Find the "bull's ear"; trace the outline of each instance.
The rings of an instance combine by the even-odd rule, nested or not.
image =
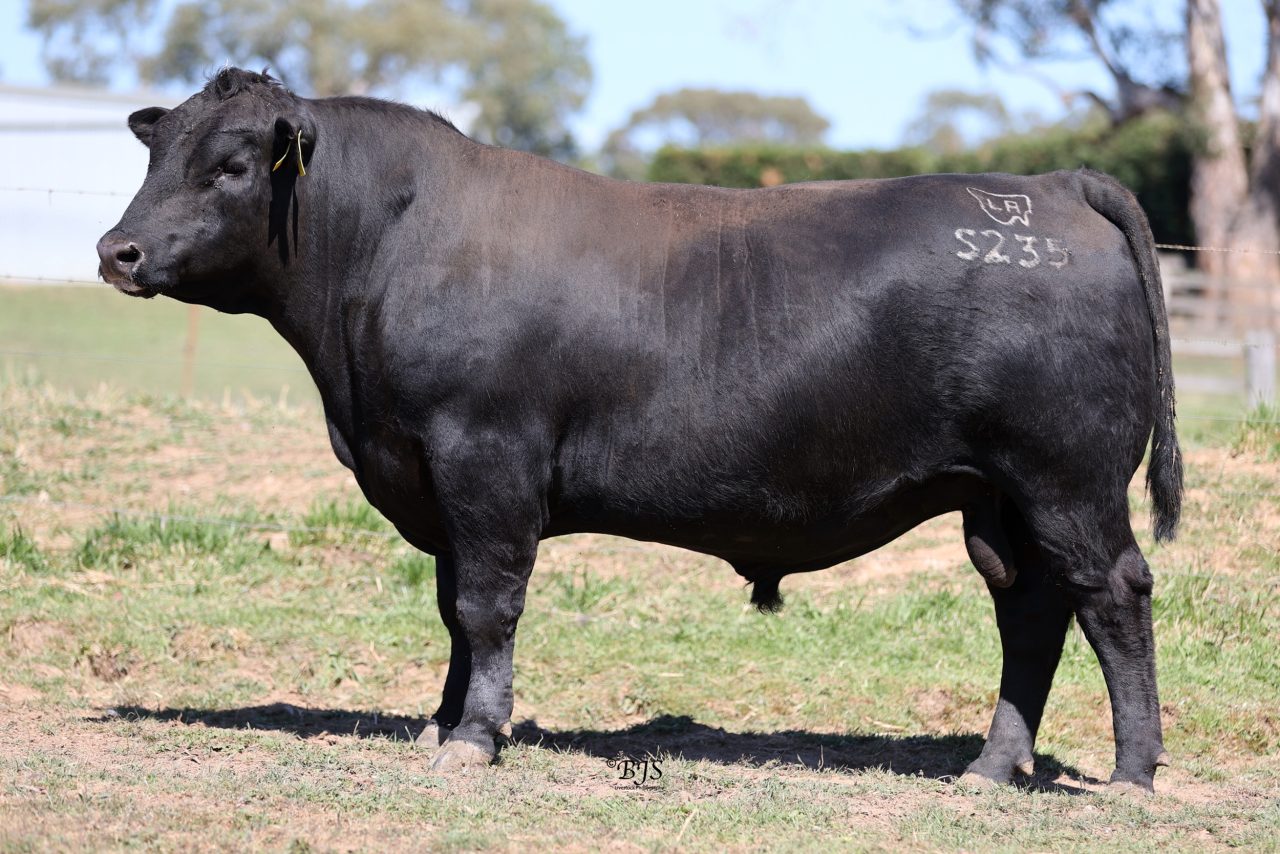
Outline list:
[[[297,114],[278,117],[275,123],[272,161],[274,169],[290,168],[301,174],[305,174],[305,166],[310,164],[317,142],[317,133],[314,122],[308,117]]]
[[[166,108],[158,107],[148,107],[132,113],[128,118],[127,122],[130,129],[139,140],[146,146],[150,146],[154,124],[170,111]]]

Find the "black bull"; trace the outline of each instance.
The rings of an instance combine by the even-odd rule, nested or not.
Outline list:
[[[125,214],[99,243],[102,275],[126,294],[167,297],[265,317],[303,357],[321,393],[333,448],[370,500],[413,545],[436,556],[440,611],[453,645],[442,701],[423,737],[442,740],[433,765],[441,770],[490,760],[512,712],[512,646],[539,540],[572,532],[600,532],[675,545],[723,558],[753,585],[752,601],[775,610],[781,577],[831,566],[877,548],[938,513],[962,511],[967,550],[993,595],[1004,656],[999,700],[984,750],[968,769],[975,779],[1006,781],[1031,769],[1032,747],[1070,618],[1074,615],[1098,655],[1111,698],[1118,782],[1149,788],[1163,757],[1150,608],[1152,577],[1132,533],[1125,490],[1153,437],[1148,477],[1158,537],[1173,536],[1182,493],[1166,320],[1150,232],[1136,201],[1112,179],[1093,173],[954,175],[787,186],[749,191],[620,182],[472,141],[432,114],[366,98],[301,99],[264,76],[229,68],[177,109],[135,112],[128,123],[151,152],[146,180]]]

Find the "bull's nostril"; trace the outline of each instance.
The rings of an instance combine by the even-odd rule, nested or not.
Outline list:
[[[131,243],[124,247],[118,250],[115,257],[120,262],[124,264],[134,264],[140,259],[141,253],[136,245]]]

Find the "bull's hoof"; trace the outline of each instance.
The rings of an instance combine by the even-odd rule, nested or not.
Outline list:
[[[487,766],[493,761],[496,751],[486,750],[467,741],[456,739],[448,739],[441,745],[430,767],[433,772],[448,774],[472,768]]]
[[[992,789],[1009,782],[1008,780],[1000,781],[973,771],[967,771],[958,778],[957,782],[975,789]]]
[[[424,728],[415,741],[417,747],[429,750],[435,750],[451,735],[452,729],[441,725],[433,718],[427,721]]]
[[[1130,797],[1144,798],[1154,794],[1154,767],[1150,773],[1116,770],[1112,774],[1107,787],[1109,793]],[[1157,767],[1161,764],[1167,763],[1168,757],[1163,752],[1156,761]]]
[[[977,788],[985,788],[1012,783],[1017,776],[1030,777],[1034,772],[1034,761],[1030,757],[1019,762],[992,760],[988,761],[980,757],[970,764],[958,782]]]
[[[1154,785],[1145,783],[1122,779],[1117,781],[1113,779],[1108,785],[1106,791],[1110,794],[1117,795],[1128,799],[1141,800],[1154,796]]]

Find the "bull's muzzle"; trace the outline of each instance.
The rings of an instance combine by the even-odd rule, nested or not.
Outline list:
[[[145,258],[144,252],[133,242],[116,233],[109,232],[97,243],[97,251],[100,259],[99,274],[103,279],[124,293],[132,295],[140,295],[150,290],[134,282],[134,274]]]

